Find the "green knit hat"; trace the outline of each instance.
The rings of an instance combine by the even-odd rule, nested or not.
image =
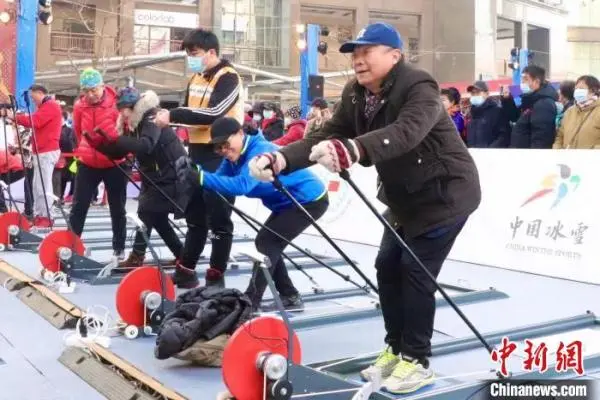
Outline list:
[[[95,69],[90,67],[83,70],[80,75],[80,87],[83,89],[92,89],[97,87],[103,84],[103,79],[101,73]]]

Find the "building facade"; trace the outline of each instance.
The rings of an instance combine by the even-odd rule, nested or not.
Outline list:
[[[568,78],[574,79],[582,75],[589,74],[600,76],[600,2],[596,0],[581,0],[583,1],[569,2],[570,12],[568,31],[568,42],[569,58],[570,62],[568,72]]]
[[[497,79],[511,75],[506,66],[511,46],[535,46],[537,60],[545,65],[554,74],[566,73],[564,53],[567,31],[566,12],[561,4],[551,0],[373,0],[366,2],[359,0],[241,0],[88,0],[84,3],[56,0],[53,4],[54,22],[48,26],[40,26],[38,33],[37,70],[41,79],[62,87],[66,81],[73,83],[74,68],[107,57],[129,56],[127,61],[121,60],[121,72],[117,61],[109,61],[108,69],[115,79],[134,60],[167,57],[180,49],[181,41],[187,32],[198,25],[215,31],[221,39],[221,53],[225,58],[248,67],[247,74],[252,81],[256,78],[254,71],[267,71],[278,76],[297,76],[299,72],[299,54],[297,24],[317,24],[321,26],[322,40],[327,48],[319,58],[319,69],[323,74],[349,70],[351,66],[347,56],[338,53],[339,46],[370,22],[385,21],[397,27],[403,37],[407,61],[429,71],[441,82],[468,82],[476,78]],[[153,66],[133,70],[136,80],[155,90],[182,90],[185,85],[185,64],[181,58]],[[338,87],[349,75],[337,74]],[[274,90],[263,84],[262,91]]]

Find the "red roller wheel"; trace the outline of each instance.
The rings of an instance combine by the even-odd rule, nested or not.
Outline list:
[[[144,314],[144,307],[141,300],[143,292],[148,291],[161,293],[160,272],[157,267],[149,266],[141,266],[128,273],[122,280],[117,288],[116,299],[116,307],[121,319],[127,324],[140,327],[145,325]],[[175,287],[170,277],[164,274],[165,283],[166,299],[173,301],[175,300]]]
[[[6,246],[9,244],[9,235],[8,230],[9,226],[14,225],[18,226],[22,231],[28,232],[31,228],[31,224],[26,217],[17,212],[8,212],[0,215],[0,243]]]
[[[256,365],[259,354],[263,352],[277,353],[287,357],[288,353],[287,349],[288,331],[284,322],[279,318],[272,316],[261,316],[247,322],[235,331],[224,350],[222,367],[223,379],[229,391],[236,399],[245,400],[262,400],[264,378]],[[299,340],[294,331],[293,338],[293,362],[298,365],[301,361],[301,349]]]
[[[75,254],[82,256],[85,251],[84,245],[79,237],[71,231],[53,231],[44,238],[41,243],[39,249],[39,258],[41,263],[44,268],[52,272],[56,272],[60,271],[60,262],[58,253],[60,248],[68,248]]]

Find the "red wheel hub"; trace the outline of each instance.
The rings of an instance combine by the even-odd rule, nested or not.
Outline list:
[[[287,358],[288,354],[288,330],[283,320],[274,316],[262,316],[247,322],[237,329],[231,337],[224,351],[222,369],[223,379],[230,393],[238,400],[262,400],[264,378],[263,374],[256,365],[259,355],[264,352],[280,354]],[[294,331],[293,338],[293,362],[298,365],[301,361],[301,349],[299,340]]]
[[[77,235],[70,231],[53,231],[42,240],[39,250],[39,258],[42,265],[45,269],[54,272],[60,271],[60,263],[59,252],[61,248],[66,248],[72,251],[73,254],[83,256],[85,249],[81,240]]]
[[[120,317],[126,324],[140,327],[145,325],[144,312],[144,305],[142,301],[142,294],[145,292],[156,292],[161,294],[161,275],[159,269],[153,266],[141,266],[128,273],[122,280],[117,288],[116,297],[116,307]],[[165,298],[171,301],[175,301],[175,287],[171,279],[168,275],[164,274],[163,278],[165,281]]]
[[[0,215],[0,243],[6,246],[10,245],[9,244],[9,235],[8,230],[11,225],[17,226],[23,231],[29,232],[31,228],[31,224],[26,217],[16,212],[8,212]]]

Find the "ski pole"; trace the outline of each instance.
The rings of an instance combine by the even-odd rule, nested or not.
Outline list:
[[[324,293],[324,291],[311,275],[306,272],[303,267],[296,263],[293,259],[283,252],[282,253],[282,257],[288,261],[299,271],[305,275],[314,286],[313,289],[318,293]],[[259,229],[250,221],[244,216],[240,214],[237,215],[249,226],[257,233],[259,232]]]
[[[266,230],[274,235],[309,258],[328,269],[346,281],[369,294],[369,289],[351,280],[349,276],[341,273],[301,248],[285,238],[277,232],[256,220],[233,205],[221,194],[215,191],[216,194],[243,220],[256,231],[258,232],[257,228],[250,223],[250,220],[261,228]],[[316,287],[315,289],[320,292],[323,290],[317,282],[307,273],[300,266],[295,263],[284,253],[284,257],[292,262],[292,263],[299,271],[303,272]],[[142,177],[154,186],[156,185],[141,169],[137,168],[138,171]],[[169,201],[181,209],[167,194],[163,192],[163,196]]]
[[[447,302],[457,313],[480,341],[490,354],[493,352],[493,348],[475,327],[441,286],[436,279],[418,257],[389,223],[377,210],[373,205],[366,197],[351,178],[349,172],[346,170],[342,170],[339,174],[342,179],[346,180],[361,199],[384,226],[387,231],[393,235],[400,246],[408,252],[408,253],[424,272],[431,280]]]
[[[378,288],[371,281],[356,265],[349,257],[318,224],[314,218],[308,212],[293,196],[283,185],[279,179],[275,177],[272,183],[276,188],[292,201],[295,207],[305,215],[310,222],[330,245],[337,251],[340,255],[364,281],[368,284],[375,293],[378,293]]]
[[[215,192],[232,210],[244,220],[250,220],[261,228],[266,230],[285,242],[285,243],[298,251],[318,264],[329,270],[340,277],[347,282],[366,292],[367,294],[371,294],[370,289],[366,286],[362,286],[350,278],[350,276],[343,274],[310,253],[304,249],[290,241],[274,230],[258,221],[245,212],[233,205],[219,192]]]

